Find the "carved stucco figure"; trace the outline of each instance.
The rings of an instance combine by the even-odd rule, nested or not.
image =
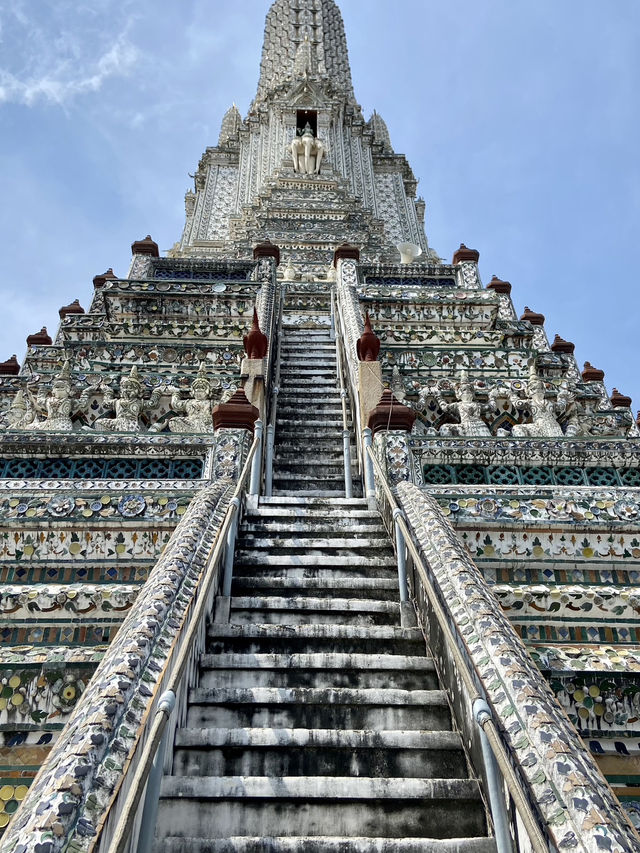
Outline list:
[[[107,407],[112,406],[115,411],[115,416],[106,415],[96,420],[93,428],[100,431],[137,432],[141,429],[140,417],[145,412],[156,408],[160,400],[160,392],[157,388],[151,394],[149,400],[143,399],[142,394],[143,388],[138,376],[138,370],[134,365],[129,375],[121,378],[120,385],[120,397],[116,398],[112,388],[107,386],[104,396],[104,403]]]
[[[213,433],[213,427],[211,397],[214,384],[206,377],[205,364],[201,362],[197,376],[191,386],[189,399],[182,400],[180,389],[172,387],[168,390],[172,391],[171,407],[174,412],[183,412],[185,417],[174,417],[169,420],[169,431],[176,433]],[[218,379],[216,388],[221,384]]]
[[[469,380],[466,372],[462,372],[460,380],[455,386],[456,400],[452,402],[447,402],[442,398],[438,396],[438,405],[443,412],[457,416],[460,424],[443,424],[440,428],[440,434],[446,436],[491,436],[491,431],[482,418],[482,412],[490,410],[491,406],[476,401],[473,384]]]
[[[530,367],[526,398],[510,395],[511,402],[514,408],[520,411],[524,409],[530,409],[532,419],[530,423],[522,423],[514,425],[512,435],[516,437],[560,437],[565,434],[555,415],[565,412],[569,403],[568,394],[558,394],[555,400],[547,398],[545,384],[542,378],[538,375],[534,363]]]

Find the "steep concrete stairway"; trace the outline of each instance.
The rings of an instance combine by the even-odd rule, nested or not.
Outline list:
[[[338,497],[343,487],[341,413],[334,401],[336,384],[334,355],[324,332],[286,330],[274,481],[278,494],[247,510],[236,547],[230,618],[210,625],[207,652],[201,659],[199,685],[191,690],[186,725],[176,733],[173,774],[163,780],[155,846],[160,853],[284,853],[288,851],[382,853],[495,853],[494,840],[486,837],[485,811],[477,783],[470,779],[460,737],[452,730],[448,704],[419,630],[400,627],[396,569],[392,547],[379,517],[363,499]]]
[[[277,445],[274,469],[274,492],[302,496],[338,497],[344,495],[344,470],[342,436],[343,425],[340,395],[336,385],[336,355],[335,342],[330,339],[330,329],[301,329],[297,327],[285,328],[282,349],[281,377],[276,426]],[[355,493],[360,490],[354,467]]]

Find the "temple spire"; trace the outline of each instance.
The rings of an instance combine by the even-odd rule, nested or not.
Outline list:
[[[327,80],[350,101],[355,101],[348,58],[344,26],[341,14],[334,0],[275,0],[267,15],[259,81],[256,101],[263,100],[275,89],[291,80],[303,68],[307,73]]]

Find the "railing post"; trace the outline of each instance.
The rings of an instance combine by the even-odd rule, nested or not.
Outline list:
[[[490,806],[494,826],[496,845],[498,853],[513,853],[513,846],[505,804],[502,778],[491,746],[484,731],[484,726],[492,717],[491,711],[485,699],[476,699],[473,705],[473,713],[480,730],[480,738],[487,781]]]
[[[373,463],[370,455],[373,451],[373,436],[371,428],[367,427],[362,430],[364,449],[364,468],[365,488],[366,498],[376,500]]]
[[[330,321],[331,325],[330,330],[330,340],[335,340],[336,336],[335,320],[336,304],[336,298],[335,289],[336,288],[332,287],[330,293],[330,307],[331,305]]]
[[[274,443],[275,424],[272,423],[267,426],[266,439],[265,477],[265,496],[272,497],[273,469]],[[276,396],[279,390],[276,386],[273,392]]]
[[[170,730],[169,726],[166,725],[154,759],[153,765],[147,783],[136,853],[151,853],[154,841],[160,790],[163,772],[164,755]],[[160,698],[157,711],[164,713],[167,721],[173,711],[176,701],[176,694],[170,690],[164,693]]]
[[[393,509],[393,518],[398,570],[399,591],[401,604],[405,603],[409,600],[407,583],[406,560],[406,548],[403,534],[398,522],[398,518],[404,518],[404,513],[397,507]]]
[[[353,495],[352,486],[351,463],[350,431],[347,429],[343,429],[343,451],[344,469],[345,491],[345,497],[350,499]]]
[[[227,534],[222,591],[223,597],[229,597],[231,593],[234,555],[241,501],[239,497],[234,497],[230,502],[230,507],[233,507],[233,516]]]
[[[261,420],[255,421],[255,435],[258,440],[255,454],[252,462],[249,493],[251,495],[258,495],[260,490],[260,480],[262,460],[262,448],[263,424]]]

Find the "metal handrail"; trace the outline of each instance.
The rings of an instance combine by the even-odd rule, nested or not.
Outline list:
[[[175,646],[170,650],[165,668],[170,668],[166,688],[161,697],[142,751],[109,847],[109,853],[122,853],[126,849],[151,768],[163,738],[164,731],[172,709],[171,694],[174,700],[192,651],[192,646],[207,614],[212,586],[218,575],[219,564],[227,546],[227,534],[233,520],[241,505],[240,497],[251,475],[254,460],[261,444],[261,438],[258,432],[254,438],[242,471],[216,538],[210,549],[206,559],[206,567],[199,585],[197,599],[174,661]]]
[[[343,370],[341,344],[342,338],[341,333],[336,333],[335,338],[337,370],[339,381],[341,405],[342,410],[343,438],[343,454],[345,493],[345,498],[351,498],[353,494],[352,486],[351,463],[351,435],[348,423],[347,405],[348,393],[345,387]]]
[[[341,312],[336,310],[335,315],[336,319],[335,328],[336,349],[338,354],[337,363],[338,371],[340,376],[341,388],[346,390],[344,379],[346,373],[351,394],[347,395],[349,399],[352,419],[356,435],[356,453],[359,470],[362,474],[363,461],[360,443],[361,434],[360,411],[357,402],[359,395],[358,387],[354,387],[352,374],[349,368],[349,362],[344,340],[344,329]],[[339,307],[339,300],[336,296],[336,307]]]
[[[265,485],[264,492],[265,496],[271,497],[273,488],[273,463],[278,397],[280,388],[282,337],[283,313],[286,290],[286,285],[282,281],[279,291],[278,318],[272,343],[277,349],[276,356],[275,373],[270,388],[266,434],[264,481]]]
[[[403,512],[398,505],[380,465],[371,447],[367,447],[367,452],[372,463],[379,484],[392,510],[395,524],[400,528],[406,546],[411,554],[415,566],[446,641],[448,651],[452,654],[458,672],[470,697],[473,705],[479,701],[486,703],[486,698],[480,690],[470,670],[472,666],[479,680],[480,676],[472,662],[467,661],[461,653],[458,643],[446,614],[424,565],[423,558],[414,542]],[[496,761],[506,781],[510,794],[536,853],[549,853],[549,847],[523,790],[522,782],[515,772],[490,713],[482,711],[475,715],[478,723],[487,738]],[[464,643],[464,637],[459,639]]]

